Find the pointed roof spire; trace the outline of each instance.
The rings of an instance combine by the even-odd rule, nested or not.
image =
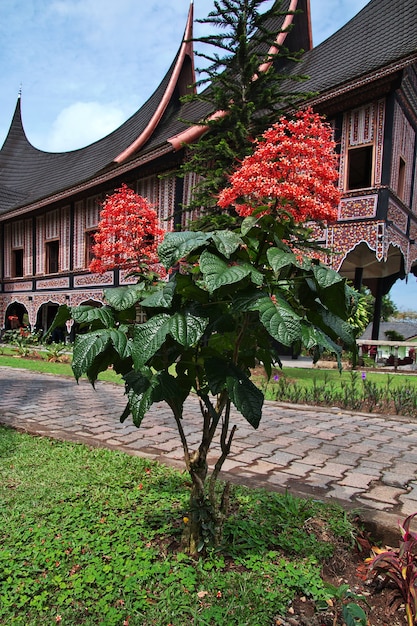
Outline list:
[[[23,125],[21,107],[21,87],[18,92],[18,96],[12,120],[9,129],[8,133],[5,140],[3,144],[2,151],[7,146],[14,146],[18,143],[22,146],[26,146],[33,150],[33,147],[27,138]]]
[[[120,164],[130,157],[144,145],[153,134],[163,115],[171,99],[180,78],[184,63],[187,56],[191,58],[193,78],[192,82],[195,82],[193,58],[193,45],[192,41],[193,33],[193,0],[191,0],[183,40],[169,81],[164,94],[149,122],[146,127],[136,140],[114,159],[115,162]]]

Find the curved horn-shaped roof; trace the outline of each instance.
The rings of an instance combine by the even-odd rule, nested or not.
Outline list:
[[[130,145],[119,155],[115,158],[115,162],[119,163],[123,162],[143,146],[153,133],[156,127],[160,121],[172,97],[180,76],[186,56],[193,58],[193,52],[191,40],[193,29],[193,5],[191,3],[183,42],[164,94],[146,127],[135,141]]]
[[[171,108],[180,109],[179,96],[184,95],[195,80],[192,47],[192,43],[184,42],[159,86],[143,106],[118,128],[107,136],[81,149],[59,153],[45,152],[34,147],[27,138],[22,122],[21,99],[19,95],[8,134],[0,151],[0,215],[22,206],[26,206],[43,198],[48,198],[66,189],[71,189],[83,182],[92,179],[102,172],[118,167],[121,162],[125,161],[150,140],[165,116],[172,116]],[[188,41],[192,35],[192,24],[193,6],[191,2],[184,37]],[[173,149],[165,141],[167,153]]]

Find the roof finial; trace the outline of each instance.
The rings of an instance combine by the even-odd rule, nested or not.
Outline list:
[[[22,83],[20,83],[20,85],[18,93],[18,99],[20,99],[22,95]]]

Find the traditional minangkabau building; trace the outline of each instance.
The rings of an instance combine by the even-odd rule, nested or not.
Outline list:
[[[61,153],[47,153],[32,146],[24,131],[19,97],[7,137],[0,151],[0,328],[9,328],[9,316],[16,315],[21,325],[24,319],[34,328],[48,328],[59,304],[103,303],[103,288],[127,284],[126,272],[115,270],[98,275],[88,272],[94,233],[99,220],[100,201],[124,182],[155,204],[164,228],[184,227],[181,205],[189,201],[195,181],[191,175],[181,179],[176,173],[186,154],[186,144],[198,140],[202,126],[188,127],[180,120],[187,119],[201,120],[210,113],[200,103],[183,105],[180,99],[195,81],[192,36],[192,2],[183,41],[166,75],[154,93],[142,107],[113,133],[82,149]],[[333,251],[326,261],[357,286],[367,285],[376,297],[377,305],[395,281],[417,270],[417,3],[400,0],[373,0],[345,26],[317,47],[312,46],[309,0],[284,0],[288,10],[301,9],[300,13],[286,16],[286,23],[276,24],[277,46],[306,51],[300,63],[284,70],[310,76],[298,89],[315,93],[308,102],[332,123],[340,151],[339,185],[343,195],[336,223],[324,230],[316,229],[315,237]]]

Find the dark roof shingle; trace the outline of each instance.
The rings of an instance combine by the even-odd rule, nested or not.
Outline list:
[[[308,75],[309,79],[299,85],[298,90],[317,92],[322,94],[376,72],[382,69],[396,64],[405,65],[413,59],[417,61],[417,0],[371,0],[356,16],[330,37],[312,50],[305,53],[301,62],[294,67],[294,72]]]

